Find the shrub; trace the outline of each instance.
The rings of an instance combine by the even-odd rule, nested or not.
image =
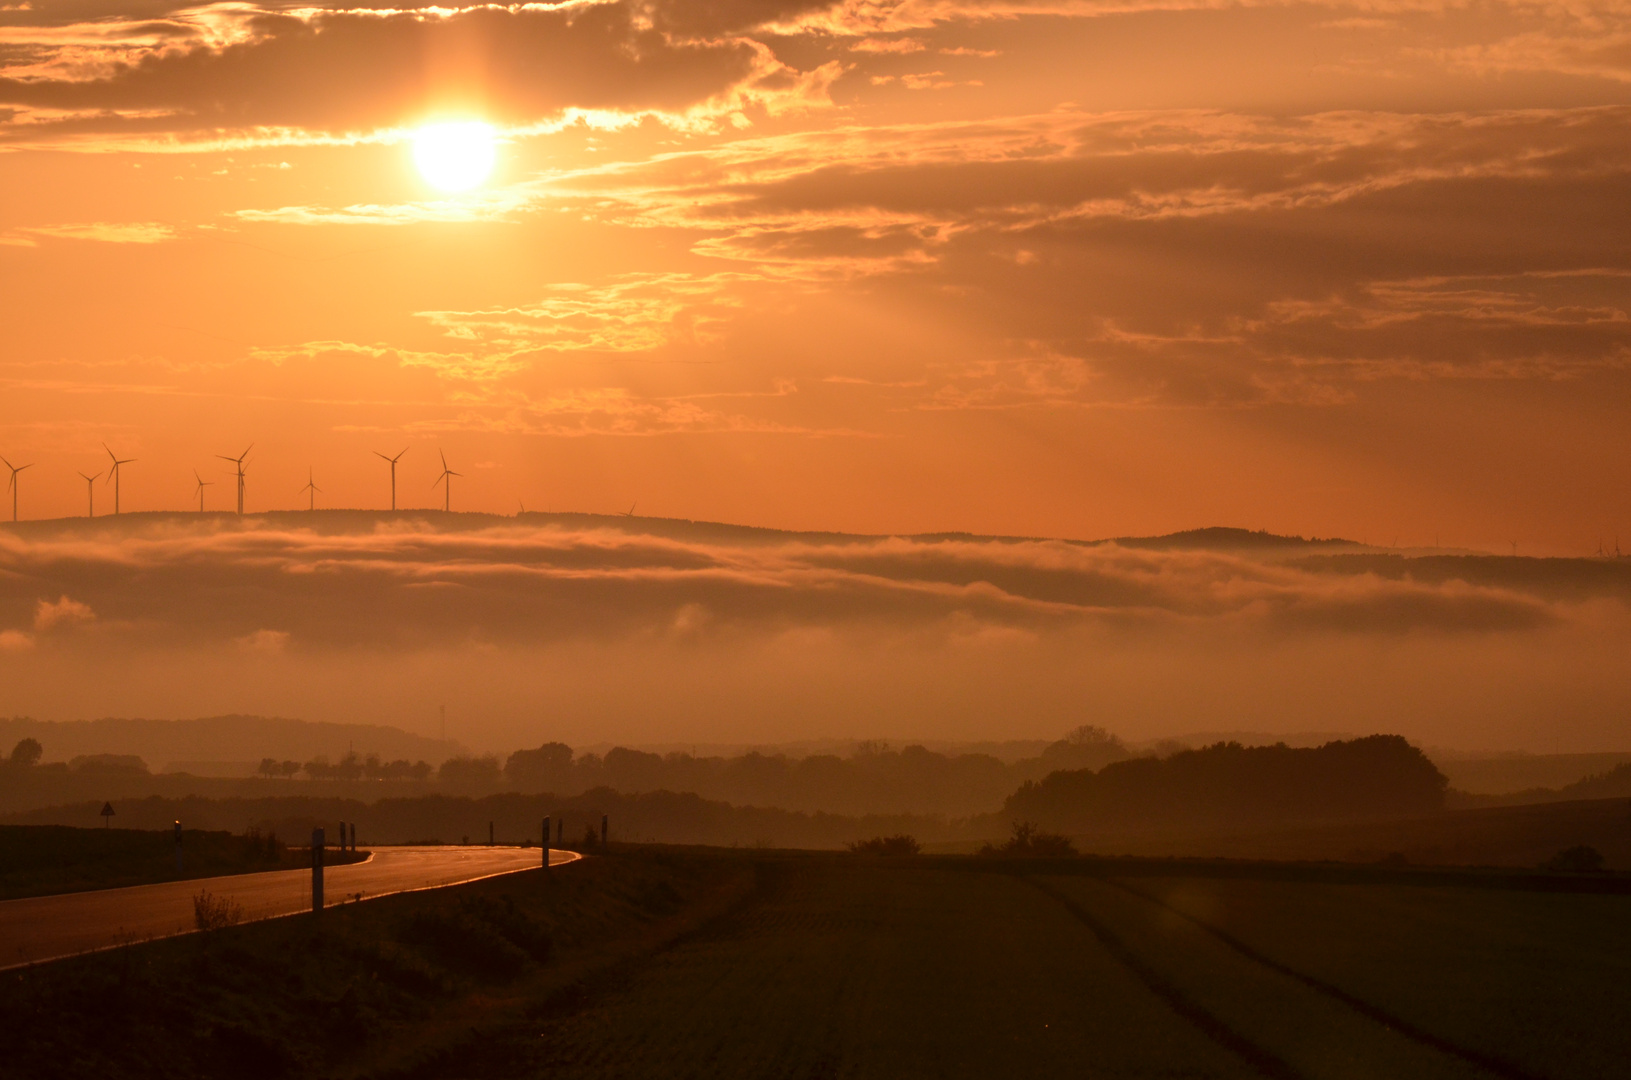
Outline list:
[[[206,889],[193,897],[195,925],[199,931],[210,931],[235,925],[242,921],[243,913],[242,906],[228,897],[216,897]]]
[[[920,846],[913,836],[903,834],[892,836],[880,836],[865,840],[856,841],[849,844],[848,849],[851,853],[862,855],[899,856],[912,856],[920,853]]]
[[[1546,870],[1555,872],[1588,873],[1602,872],[1605,868],[1604,856],[1595,848],[1583,844],[1558,852],[1541,867]]]
[[[999,848],[987,843],[979,853],[986,856],[1060,858],[1077,856],[1078,852],[1067,837],[1039,830],[1033,823],[1023,822],[1014,824],[1012,837]]]

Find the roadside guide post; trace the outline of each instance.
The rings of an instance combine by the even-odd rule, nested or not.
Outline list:
[[[545,815],[542,822],[542,866],[545,871],[549,871],[550,861],[549,857],[550,853],[551,818]]]
[[[324,904],[323,889],[323,873],[325,834],[322,826],[313,829],[311,840],[312,870],[312,910],[315,915],[321,912]]]
[[[176,871],[178,875],[183,873],[182,828],[180,821],[176,820],[174,824],[175,857]]]
[[[105,829],[111,828],[111,818],[115,812],[110,802],[105,801],[99,815],[104,817]]]

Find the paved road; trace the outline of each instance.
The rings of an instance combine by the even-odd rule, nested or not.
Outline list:
[[[202,889],[242,906],[245,919],[260,919],[310,910],[310,870],[287,870],[189,880],[0,902],[0,970],[144,939],[173,935],[194,930],[193,899]],[[452,884],[538,867],[541,853],[534,847],[376,847],[366,862],[325,868],[325,899],[327,906],[354,899]],[[552,867],[579,858],[575,853],[551,849]]]

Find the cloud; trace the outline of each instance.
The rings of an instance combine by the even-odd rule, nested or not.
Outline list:
[[[274,655],[281,654],[286,648],[290,639],[290,634],[280,631],[265,629],[260,629],[236,639],[237,644],[247,652]]]
[[[51,238],[125,244],[157,244],[174,239],[176,235],[174,228],[164,224],[151,222],[121,223],[92,222],[88,223],[19,227],[18,232]]]
[[[281,142],[310,135],[355,135],[401,128],[443,111],[478,112],[505,127],[566,118],[656,116],[677,124],[706,123],[752,106],[775,113],[822,104],[839,67],[802,73],[786,67],[760,42],[726,32],[680,35],[658,28],[645,5],[619,0],[563,4],[411,9],[268,8],[221,3],[171,13],[162,18],[0,28],[0,56],[13,52],[0,77],[0,104],[16,107],[6,134],[12,141],[197,138]]]
[[[95,615],[89,606],[63,595],[55,603],[41,598],[37,603],[33,623],[36,631],[43,632],[57,628],[68,627],[94,621]]]

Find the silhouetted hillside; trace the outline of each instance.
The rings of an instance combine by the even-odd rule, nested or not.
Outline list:
[[[320,754],[338,758],[352,750],[395,758],[440,760],[465,748],[454,742],[443,742],[384,725],[313,722],[296,719],[233,714],[192,719],[105,718],[70,721],[43,721],[25,717],[0,718],[0,752],[27,737],[42,743],[47,761],[64,761],[81,755],[114,754],[139,756],[154,773],[173,763],[259,762],[263,757],[292,758],[304,761]]]
[[[1204,828],[1418,815],[1442,809],[1447,780],[1425,756],[1399,736],[1378,735],[1306,749],[1283,746],[1246,747],[1225,742],[1163,758],[1139,758],[1113,763],[1096,772],[1087,769],[1057,772],[1021,787],[1005,804],[1005,815],[1066,833],[1087,834],[1106,829],[1145,828]]]
[[[940,814],[957,817],[994,812],[1021,783],[1060,769],[1095,768],[1129,756],[1122,742],[1100,729],[1084,727],[1047,746],[1039,757],[1008,763],[987,754],[938,754],[916,745],[897,750],[865,745],[850,758],[827,754],[796,757],[750,753],[736,757],[695,757],[685,753],[655,754],[616,746],[604,755],[587,754],[575,757],[569,745],[554,743],[510,755],[503,770],[512,789],[572,794],[603,786],[630,793],[658,791],[690,792],[734,804],[842,814]]]
[[[939,754],[917,745],[891,751],[883,743],[862,743],[851,756],[749,753],[732,757],[698,757],[683,753],[655,754],[616,746],[604,754],[577,754],[564,743],[551,743],[507,757],[456,755],[433,767],[427,762],[358,753],[280,759],[266,754],[253,767],[253,775],[234,777],[153,774],[136,755],[80,754],[71,762],[40,763],[41,741],[24,736],[11,758],[0,759],[0,812],[14,812],[93,799],[311,796],[366,801],[437,793],[477,797],[509,791],[574,795],[606,786],[622,792],[685,792],[738,805],[845,814],[936,814],[957,817],[994,813],[1021,782],[1061,769],[1095,767],[1129,756],[1125,745],[1101,729],[1085,726],[1044,747],[1039,756],[1009,763],[987,754]],[[307,725],[332,739],[338,734],[360,734],[377,743],[379,729],[337,725]],[[292,737],[305,737],[297,722],[226,717],[193,725],[244,721],[292,726]],[[133,733],[164,722],[115,721],[115,732]],[[49,744],[43,750],[54,758],[62,751]]]

